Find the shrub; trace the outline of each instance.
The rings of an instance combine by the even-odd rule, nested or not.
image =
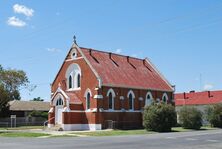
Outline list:
[[[155,104],[145,107],[144,113],[143,116],[143,124],[146,130],[150,130],[160,132],[167,132],[171,131],[171,128],[176,125],[176,116],[175,107],[171,106],[173,105],[165,104]]]
[[[188,107],[184,106],[179,112],[179,122],[183,128],[190,129],[195,129],[197,130],[201,128],[202,124],[202,115],[201,111],[200,111],[197,109],[193,107]]]
[[[34,111],[33,111],[28,115],[31,117],[41,117],[47,119],[48,117],[48,112]]]
[[[216,105],[215,105],[208,107],[206,111],[208,112],[206,112],[207,114],[207,120],[210,122],[211,126],[216,127],[222,128],[222,104],[218,104]]]

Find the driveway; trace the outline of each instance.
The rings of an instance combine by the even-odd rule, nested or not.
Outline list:
[[[222,149],[222,130],[209,130],[207,131],[181,132],[179,133],[164,133],[158,134],[140,135],[122,136],[100,137],[70,137],[64,138],[66,137],[50,138],[8,138],[0,137],[0,148],[2,149],[6,148],[11,149],[91,149],[89,148],[96,149]]]

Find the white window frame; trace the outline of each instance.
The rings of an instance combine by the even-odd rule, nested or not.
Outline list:
[[[168,97],[167,93],[164,93],[162,97],[162,102],[166,103],[168,103],[169,98]],[[165,102],[163,100],[165,96],[166,100]]]
[[[149,90],[146,95],[145,102],[145,106],[147,106],[151,105],[153,101],[153,97],[151,92]],[[148,100],[148,95],[150,98]],[[150,100],[150,102],[147,101]]]
[[[90,111],[90,106],[88,109],[88,104],[87,99],[88,101],[87,96],[89,92],[90,96],[91,99],[92,95],[92,94],[90,89],[88,87],[88,90],[87,88],[84,94],[84,95],[86,102],[86,111]],[[89,100],[91,106],[91,102],[89,98]]]
[[[107,91],[108,104],[108,108],[109,110],[115,110],[115,98],[116,96],[114,90],[112,88]],[[109,96],[110,92],[112,95],[112,108],[110,109],[109,106]]]
[[[134,103],[135,99],[135,95],[133,91],[131,90],[130,90],[127,95],[128,101],[129,103],[130,101],[129,100],[129,96],[131,93],[132,97],[132,109],[128,109],[131,111],[134,111],[134,105],[135,107]],[[130,107],[129,106],[129,108],[130,108]]]
[[[78,64],[74,63],[70,65],[67,69],[65,76],[66,76],[66,81],[67,79],[66,83],[67,87],[67,91],[70,91],[81,90],[81,70]],[[69,78],[70,74],[72,77],[72,84],[71,82],[72,88],[69,88]],[[77,78],[79,73],[80,77],[80,87],[76,87],[79,85],[77,84],[78,82]]]

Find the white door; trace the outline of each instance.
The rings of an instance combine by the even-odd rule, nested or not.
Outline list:
[[[57,106],[56,108],[55,119],[55,123],[58,124],[62,124],[62,115],[63,107],[61,106]]]

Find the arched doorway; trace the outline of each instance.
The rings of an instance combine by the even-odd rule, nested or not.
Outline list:
[[[60,98],[58,98],[55,105],[55,124],[62,124],[62,118],[63,104],[63,100]]]

